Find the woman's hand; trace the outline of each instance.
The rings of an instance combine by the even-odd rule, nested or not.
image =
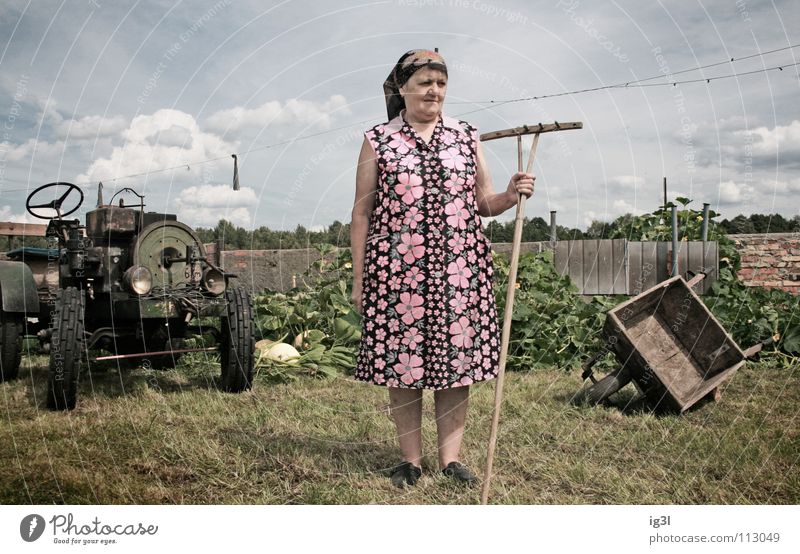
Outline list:
[[[356,312],[362,315],[362,308],[363,310],[362,302],[362,298],[363,294],[362,285],[361,279],[354,279],[351,296],[351,302],[354,307]]]
[[[527,199],[533,194],[535,177],[531,174],[527,173],[517,172],[511,178],[506,193],[512,199],[512,205],[516,205],[517,201],[518,193],[523,194]]]

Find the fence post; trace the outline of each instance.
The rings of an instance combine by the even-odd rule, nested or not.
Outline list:
[[[677,207],[673,205],[671,209],[672,221],[672,263],[671,276],[673,277],[679,274],[678,255],[678,230],[677,211]]]
[[[550,241],[552,245],[555,245],[555,242],[557,242],[557,233],[556,214],[556,210],[550,210]]]
[[[709,209],[710,203],[703,203],[703,208],[702,231],[701,230],[702,241],[705,243],[707,240],[708,235],[709,219]]]

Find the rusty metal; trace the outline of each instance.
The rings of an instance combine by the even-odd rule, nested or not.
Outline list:
[[[0,222],[0,236],[40,237],[45,237],[46,235],[47,225],[43,224],[20,223],[16,222]]]
[[[91,211],[86,214],[86,227],[87,235],[93,238],[101,239],[110,235],[114,235],[122,233],[133,233],[136,231],[137,215],[137,211],[133,209],[106,205]]]
[[[90,361],[101,361],[122,359],[145,358],[152,356],[170,355],[174,354],[196,352],[218,352],[218,347],[208,347],[206,348],[180,349],[165,351],[150,352],[116,355],[104,356],[92,358]]]

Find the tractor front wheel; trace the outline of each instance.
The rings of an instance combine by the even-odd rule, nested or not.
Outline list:
[[[254,315],[251,297],[246,289],[240,287],[226,290],[225,297],[227,302],[226,315],[221,319],[220,347],[221,367],[220,388],[227,392],[239,393],[251,388],[255,361]]]
[[[75,408],[77,395],[78,377],[83,365],[84,349],[85,342],[83,328],[85,301],[83,291],[70,287],[58,291],[55,304],[50,350],[49,379],[49,389],[47,399],[47,407],[54,410],[71,410]]]

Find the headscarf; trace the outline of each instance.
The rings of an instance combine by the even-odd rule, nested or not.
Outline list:
[[[383,84],[388,117],[390,121],[399,115],[401,110],[405,108],[405,103],[400,94],[399,88],[404,85],[416,71],[424,67],[428,67],[442,71],[447,75],[447,70],[443,57],[437,52],[424,49],[415,49],[407,52],[400,58]]]

